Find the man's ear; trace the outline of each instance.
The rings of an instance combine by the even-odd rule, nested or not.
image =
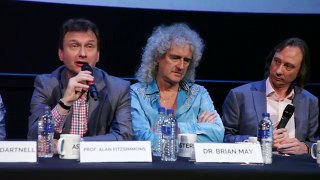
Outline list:
[[[63,61],[63,50],[59,48],[58,51],[59,60],[62,61]]]
[[[98,63],[100,58],[100,52],[98,52],[96,63]]]

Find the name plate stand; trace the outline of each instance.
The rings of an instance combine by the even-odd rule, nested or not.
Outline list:
[[[194,144],[195,150],[195,161],[198,162],[208,162],[229,163],[263,163],[263,161],[260,143],[205,143],[196,143]]]
[[[86,142],[85,140],[80,143],[80,163],[91,162],[152,162],[152,158],[151,145],[150,141],[90,141]]]
[[[37,162],[37,142],[35,141],[0,141],[0,162]]]

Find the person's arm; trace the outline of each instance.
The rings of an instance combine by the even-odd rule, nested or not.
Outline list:
[[[287,139],[278,146],[278,150],[280,153],[289,154],[306,154],[310,152],[310,149],[312,145],[312,143],[314,143],[317,141],[318,133],[317,134],[318,124],[319,108],[318,99],[316,98],[317,99],[310,100],[309,106],[307,106],[309,111],[309,115],[308,120],[309,126],[308,124],[309,129],[307,131],[307,135],[306,139],[302,139],[298,140],[297,138],[289,138]]]
[[[37,139],[38,124],[38,119],[43,115],[45,106],[49,106],[54,109],[54,112],[57,112],[56,115],[62,115],[60,116],[53,116],[55,123],[55,130],[59,133],[61,132],[64,125],[66,115],[69,110],[64,109],[58,104],[49,104],[50,99],[54,98],[58,98],[57,103],[61,95],[63,97],[61,99],[65,105],[71,106],[82,94],[81,92],[87,90],[89,86],[82,82],[94,80],[93,79],[91,72],[87,71],[81,71],[75,76],[69,79],[68,84],[66,90],[63,95],[54,94],[54,89],[59,88],[59,83],[57,78],[51,75],[45,74],[47,75],[40,75],[35,78],[34,85],[34,90],[31,101],[30,106],[30,110],[31,114],[29,117],[29,124],[28,139]],[[59,127],[56,126],[59,125]]]
[[[134,136],[136,140],[146,141],[150,141],[153,147],[154,146],[160,137],[158,136],[152,131],[151,126],[152,123],[149,121],[153,121],[148,117],[147,117],[145,112],[148,111],[152,111],[152,107],[150,105],[144,104],[143,105],[141,101],[138,100],[141,98],[138,93],[131,89],[130,94],[131,92],[131,104],[132,124],[133,128]],[[149,116],[151,115],[150,113]]]
[[[319,134],[318,135],[319,119],[319,103],[317,98],[314,99],[310,101],[309,109],[310,115],[308,119],[309,119],[309,125],[308,136],[306,140],[304,142],[308,147],[310,149],[313,143],[317,142]]]
[[[115,109],[114,113],[115,113],[114,117],[112,120],[111,126],[109,132],[105,134],[101,135],[93,136],[89,136],[83,137],[83,140],[88,141],[117,141],[132,140],[132,123],[130,103],[131,103],[130,90],[130,83],[126,82],[124,85],[118,86],[116,95],[117,97],[115,101],[113,101],[118,103],[114,105]],[[116,83],[118,82],[113,82]]]
[[[40,75],[35,78],[34,85],[34,90],[31,101],[30,106],[30,110],[31,114],[28,119],[29,121],[28,139],[37,139],[38,127],[38,121],[44,113],[45,106],[47,106],[51,107],[48,100],[54,96],[59,96],[53,94],[53,90],[55,86],[53,82],[54,80],[50,79],[47,75]],[[67,114],[65,114],[59,109],[61,109],[60,105],[57,104],[52,110],[53,118],[55,122],[55,130],[59,133],[61,133],[66,117]]]
[[[0,95],[0,140],[5,140],[6,136],[5,122],[6,112],[4,104]]]
[[[50,78],[48,75],[40,75],[35,78],[34,85],[34,91],[31,99],[30,108],[31,115],[28,117],[29,122],[28,139],[37,139],[38,127],[38,121],[44,113],[45,106],[48,106],[52,108],[53,120],[54,118],[55,124],[55,130],[60,134],[66,118],[66,114],[63,114],[59,108],[61,108],[60,105],[56,104],[55,106],[51,104],[49,104],[49,99],[60,95],[54,94],[53,93],[53,89],[58,86],[58,81],[53,77]],[[59,125],[60,129],[56,127]]]
[[[28,119],[29,122],[28,127],[28,139],[37,139],[38,127],[38,120],[44,112],[44,107],[48,105],[48,100],[51,94],[51,92],[48,87],[46,83],[49,80],[42,75],[35,77],[34,86],[34,91],[31,99],[30,108],[30,112],[31,114]]]
[[[232,89],[228,94],[223,104],[222,109],[222,113],[223,115],[222,120],[225,127],[225,133],[224,142],[241,142],[247,139],[248,139],[249,135],[239,135],[239,129],[240,123],[239,125],[240,115],[240,110],[235,93],[234,93]]]
[[[190,121],[186,122],[178,122],[178,125],[181,133],[194,133],[198,135],[197,137],[197,141],[200,142],[221,142],[223,141],[224,133],[224,127],[221,119],[219,114],[217,112],[214,107],[213,102],[209,94],[206,89],[203,88],[199,93],[199,101],[194,101],[194,103],[191,108],[196,106],[199,107],[199,110],[196,115],[197,120],[194,123],[190,118]],[[188,112],[192,114],[192,111]]]

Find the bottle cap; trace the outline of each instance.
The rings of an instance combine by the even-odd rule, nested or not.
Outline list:
[[[266,112],[264,112],[263,114],[262,112],[262,117],[270,117],[270,114]]]
[[[51,111],[51,110],[50,106],[46,105],[44,108],[45,111]]]
[[[174,110],[172,109],[167,109],[167,114],[173,114],[174,112]]]
[[[165,112],[165,108],[161,106],[158,108],[158,112],[163,112],[164,113]]]

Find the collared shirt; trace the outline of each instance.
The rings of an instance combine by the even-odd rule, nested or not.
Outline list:
[[[184,81],[180,83],[176,102],[177,104],[176,116],[180,133],[193,133],[197,134],[197,142],[222,142],[224,135],[224,127],[219,115],[214,123],[197,123],[199,117],[204,111],[213,112],[215,111],[214,105],[208,92],[204,87],[196,84]],[[132,122],[135,140],[150,140],[154,145],[160,137],[158,137],[152,130],[152,128],[157,121],[158,115],[158,108],[160,105],[160,92],[155,80],[150,83],[143,83],[139,82],[131,85],[131,106]]]
[[[88,126],[88,110],[87,93],[84,93],[72,106],[72,120],[71,125],[70,134],[79,134],[82,136],[87,132]],[[59,110],[58,109],[58,105],[56,105],[54,109],[52,111],[53,118],[55,122],[55,130],[59,133],[61,133],[66,120],[67,114],[65,115],[60,114]]]
[[[284,99],[280,99],[278,95],[272,87],[270,83],[269,77],[266,81],[266,89],[267,107],[267,111],[270,115],[270,118],[273,124],[279,122],[282,116],[283,112],[285,108],[288,104],[292,104],[292,101],[294,96],[294,92],[293,88],[292,90]],[[292,116],[285,127],[288,131],[289,138],[294,138],[295,136],[295,130],[294,113]]]
[[[87,97],[87,93],[85,93],[71,106],[73,106],[72,117],[71,125],[70,134],[80,134],[82,138],[83,136],[87,131],[88,117],[88,106]]]

